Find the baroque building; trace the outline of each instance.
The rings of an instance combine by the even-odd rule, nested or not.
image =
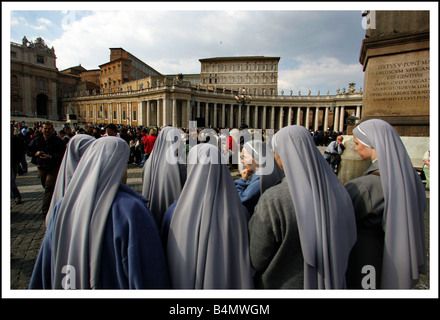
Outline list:
[[[49,48],[41,37],[37,38],[34,42],[29,42],[25,36],[20,44],[11,42],[10,46],[11,72],[11,113],[16,115],[37,116],[58,119],[60,114],[63,112],[61,102],[64,92],[74,92],[79,79],[78,77],[67,73],[61,75],[56,66],[56,59],[54,47]]]

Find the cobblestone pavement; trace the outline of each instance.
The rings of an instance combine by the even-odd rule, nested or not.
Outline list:
[[[40,213],[42,203],[43,189],[39,181],[36,167],[30,163],[28,173],[17,176],[17,185],[22,195],[23,204],[16,204],[11,199],[10,204],[10,286],[11,290],[18,289],[27,289],[38,252],[45,233],[45,217]],[[128,165],[127,185],[137,192],[141,193],[142,187],[142,169],[132,163]],[[429,272],[428,275],[422,275],[421,280],[415,289],[429,289]],[[429,254],[429,208],[425,215],[426,227],[426,235]],[[233,179],[238,178],[236,170],[231,172]]]

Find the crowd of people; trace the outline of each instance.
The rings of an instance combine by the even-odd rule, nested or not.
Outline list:
[[[161,128],[129,128],[113,125],[99,126],[89,123],[85,129],[65,127],[55,136],[52,123],[42,123],[41,138],[33,137],[27,145],[27,154],[37,166],[42,184],[45,188],[42,211],[46,216],[46,232],[31,278],[29,289],[337,289],[409,289],[417,283],[420,273],[426,272],[426,255],[424,215],[427,206],[424,186],[413,166],[400,138],[392,126],[381,120],[369,120],[359,124],[353,132],[357,152],[363,160],[372,162],[371,167],[361,176],[343,185],[318,149],[315,134],[300,126],[288,126],[274,132],[245,129],[238,131],[189,128],[183,130],[169,126]],[[125,184],[123,177],[129,161],[142,167],[142,193],[137,193]],[[335,133],[332,148],[340,148],[342,142]],[[231,167],[239,169],[240,177],[234,180],[231,175]],[[14,156],[14,167],[22,157]],[[60,136],[70,136],[65,143]]]

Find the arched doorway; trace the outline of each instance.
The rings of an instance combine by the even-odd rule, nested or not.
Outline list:
[[[36,108],[37,116],[47,116],[47,107],[48,97],[44,94],[38,94],[36,98]]]

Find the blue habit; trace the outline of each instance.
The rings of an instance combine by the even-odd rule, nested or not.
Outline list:
[[[260,175],[257,173],[253,174],[250,180],[245,180],[241,178],[234,180],[240,199],[242,203],[246,208],[251,216],[254,212],[255,207],[258,202],[260,195]]]
[[[145,205],[146,199],[125,185],[121,184],[112,205],[105,231],[102,250],[99,289],[166,289],[170,288],[166,259],[155,220]],[[55,208],[54,215],[48,223],[45,236],[36,261],[30,283],[29,289],[52,289],[52,243],[54,227],[54,222],[57,216],[60,201]]]

